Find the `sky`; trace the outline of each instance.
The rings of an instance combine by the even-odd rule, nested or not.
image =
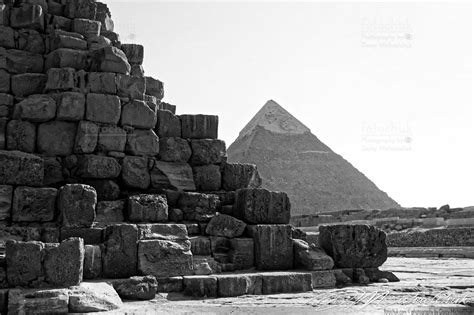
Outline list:
[[[177,114],[211,114],[219,116],[219,136],[229,146],[237,137],[239,132],[269,99],[273,99],[306,125],[314,134],[334,151],[341,155],[403,206],[440,206],[448,203],[453,207],[474,206],[474,123],[472,65],[473,53],[472,4],[468,2],[415,3],[401,2],[361,2],[211,1],[141,1],[105,0],[111,10],[116,32],[120,34],[123,43],[137,43],[145,46],[144,73],[163,81],[165,86],[165,101],[177,105]]]

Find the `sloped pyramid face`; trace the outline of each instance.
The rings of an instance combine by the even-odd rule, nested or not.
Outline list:
[[[263,187],[273,190],[284,191],[288,193],[292,204],[292,216],[336,210],[371,209],[380,209],[399,208],[399,204],[382,191],[369,179],[341,156],[334,152],[311,133],[309,129],[278,104],[270,99],[244,128],[235,141],[228,149],[228,158],[230,162],[239,162],[252,163],[257,165],[263,181]]]

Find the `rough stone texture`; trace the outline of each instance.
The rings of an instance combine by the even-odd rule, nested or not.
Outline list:
[[[150,184],[150,175],[148,171],[148,160],[142,157],[138,157],[126,156],[123,161],[122,168],[122,177],[123,181],[127,186],[135,188],[143,189],[147,189]]]
[[[246,224],[242,221],[228,215],[221,214],[213,217],[210,221],[206,229],[206,233],[213,236],[222,236],[230,238],[235,238],[241,236],[246,228]]]
[[[131,76],[127,75],[117,74],[116,78],[117,86],[118,96],[122,97],[126,97],[135,100],[143,100],[145,92],[145,78],[139,76],[133,75]]]
[[[194,139],[189,141],[192,149],[192,153],[190,163],[193,165],[199,165],[218,164],[223,162],[226,158],[226,149],[225,142],[221,140],[205,139]]]
[[[234,238],[230,240],[230,247],[229,256],[236,270],[240,270],[249,269],[254,266],[254,240],[251,238]]]
[[[12,92],[15,96],[22,97],[26,97],[35,94],[40,94],[44,91],[46,84],[47,79],[47,75],[43,74],[35,73],[26,73],[22,74],[15,75],[11,77],[11,84]],[[4,90],[4,92],[8,92],[9,88]]]
[[[92,0],[81,0],[79,1],[67,1],[64,7],[64,15],[68,18],[72,19],[77,18],[81,18],[93,20],[96,16],[97,8],[97,3]]]
[[[157,278],[158,285],[157,290],[157,292],[179,292],[183,291],[183,277],[179,276],[180,277],[177,277]]]
[[[0,59],[3,59],[2,63],[6,63],[1,67],[6,70],[11,74],[34,73],[42,73],[43,71],[44,62],[43,55],[24,51],[20,50],[12,49],[8,50],[0,49]]]
[[[218,283],[218,297],[234,297],[248,294],[251,295],[262,295],[262,275],[256,274],[239,274],[237,275],[220,275],[217,277]]]
[[[312,271],[311,274],[311,282],[313,289],[326,288],[333,288],[337,285],[337,280],[335,274],[336,270],[325,270],[323,271]]]
[[[189,241],[187,229],[185,225],[181,224],[176,224],[171,223],[167,224],[138,224],[139,232],[139,240],[147,240],[154,239],[170,241],[175,241],[183,243],[187,243],[185,245],[190,248],[191,245],[187,242]]]
[[[93,51],[92,54],[91,71],[102,72],[110,72],[122,74],[130,74],[131,67],[126,58],[125,54],[119,49],[115,47],[110,46],[108,47],[104,47]]]
[[[94,93],[88,93],[86,102],[87,104],[86,115],[86,119],[92,121],[102,123],[115,125],[119,122],[121,113],[121,105],[119,97],[115,95],[98,94]]]
[[[193,273],[192,255],[189,242],[182,242],[163,240],[154,239],[152,240],[143,240],[139,242],[138,249],[138,268],[141,274],[148,275],[152,275],[158,277],[167,277],[189,275]]]
[[[8,220],[10,218],[13,198],[13,186],[7,185],[0,185],[0,221]]]
[[[74,313],[84,313],[93,312],[110,311],[118,309],[122,307],[123,303],[118,294],[110,284],[97,282],[82,283],[78,286],[71,288],[71,292],[69,298],[69,312]]]
[[[132,133],[127,134],[127,141],[126,145],[125,150],[128,154],[139,156],[156,156],[159,152],[159,139],[156,135],[153,130],[146,130],[136,129]]]
[[[40,153],[51,156],[67,156],[72,154],[74,150],[75,139],[77,127],[75,123],[60,121],[53,121],[39,125],[37,135],[37,148]]]
[[[208,222],[216,213],[219,200],[216,195],[208,194],[204,194],[187,192],[181,194],[178,200],[178,206],[183,212],[185,220],[194,221],[204,222]]]
[[[130,63],[137,64],[142,64],[144,57],[144,48],[142,45],[134,44],[122,44],[122,46],[121,47],[127,57],[127,58]]]
[[[239,189],[250,188],[260,188],[262,181],[257,170],[256,165],[251,164],[229,163],[225,163],[222,174],[222,188],[227,191],[234,191]]]
[[[116,94],[117,92],[116,79],[116,75],[117,74],[113,73],[90,72],[88,77],[88,81],[91,93],[112,94]]]
[[[79,158],[78,174],[83,178],[106,179],[110,179],[118,177],[121,171],[121,167],[116,158],[93,155],[84,155]]]
[[[103,235],[104,229],[96,227],[92,228],[74,228],[62,227],[60,231],[60,239],[61,241],[65,240],[69,238],[79,238],[83,239],[85,245],[97,245],[103,243],[104,239]]]
[[[217,139],[218,129],[218,116],[204,115],[180,115],[182,135],[183,138],[198,139]]]
[[[65,91],[74,89],[76,85],[75,78],[76,73],[75,69],[66,67],[67,68],[52,68],[47,71],[47,82],[45,87],[47,91]]]
[[[291,238],[291,227],[288,225],[250,225],[246,228],[254,240],[255,252],[255,266],[260,270],[287,270],[293,268],[293,242]]]
[[[14,190],[12,220],[15,222],[42,222],[53,221],[55,214],[55,207],[58,190],[54,188],[36,188],[20,186]]]
[[[371,282],[377,282],[381,279],[386,279],[390,282],[398,282],[400,281],[398,277],[396,275],[389,271],[383,271],[378,268],[364,268],[364,272]]]
[[[162,222],[168,220],[168,206],[165,198],[159,195],[151,195],[143,194],[129,197],[127,210],[128,214],[128,219],[133,222]]]
[[[163,99],[164,95],[163,83],[160,81],[151,77],[146,77],[146,93],[147,95],[151,95],[157,98],[157,99],[161,101]]]
[[[124,279],[113,281],[112,284],[114,288],[122,299],[131,300],[150,300],[155,298],[157,288],[158,284],[156,278],[153,276],[146,276],[144,277],[132,277],[128,279]]]
[[[120,152],[124,152],[127,139],[127,134],[125,130],[119,127],[115,126],[100,126],[100,132],[98,138],[98,145],[97,147],[99,151],[108,152],[113,151]]]
[[[78,125],[76,135],[74,150],[74,152],[79,154],[92,153],[95,151],[97,145],[98,139],[99,126],[93,122],[85,121],[81,121]]]
[[[17,185],[42,186],[44,175],[44,163],[42,158],[30,154],[17,151],[4,151],[0,150],[0,184]]]
[[[83,278],[84,246],[84,241],[80,238],[70,238],[55,246],[46,246],[43,267],[45,271],[46,280],[49,284],[57,286],[68,286],[79,285]]]
[[[217,281],[217,277],[207,276],[191,276],[187,277],[183,277],[184,294],[188,296],[201,297],[205,297],[209,298],[213,297],[217,297],[217,289],[218,285]]]
[[[17,49],[28,51],[34,53],[41,54],[45,54],[45,43],[41,34],[37,31],[29,29],[23,29],[18,31],[17,36]]]
[[[157,110],[157,120],[155,130],[156,134],[160,137],[176,137],[181,138],[181,121],[179,117],[174,115],[173,113],[167,110]]]
[[[184,217],[183,218],[183,213],[181,209],[173,208],[169,208],[168,217],[169,217],[169,221],[174,222],[179,222],[183,221]]]
[[[164,138],[160,138],[159,143],[159,151],[161,160],[167,162],[171,162],[186,163],[190,159],[192,152],[188,142],[184,139],[176,137],[166,137]]]
[[[8,150],[16,150],[29,153],[34,153],[36,146],[36,126],[32,123],[27,121],[17,120],[10,120],[7,125],[6,136],[6,146]]]
[[[8,72],[3,69],[0,69],[0,92],[3,93],[8,93],[10,92],[11,84],[11,76]]]
[[[41,290],[28,290],[15,289],[9,290],[8,299],[8,314],[68,314],[69,293],[67,289]]]
[[[340,268],[371,268],[381,266],[387,259],[386,233],[372,226],[364,225],[333,225],[331,226],[320,226],[320,246],[325,250],[327,254],[333,258],[335,265]]]
[[[200,166],[193,167],[193,176],[197,191],[216,191],[220,190],[221,186],[221,173],[219,165],[204,165]]]
[[[89,66],[88,52],[84,51],[66,48],[61,48],[51,52],[51,53],[46,56],[45,63],[45,69],[58,68],[71,68],[77,70],[88,70]]]
[[[84,254],[84,258],[83,275],[84,279],[96,279],[101,275],[102,271],[102,251],[100,245],[85,245],[84,248],[85,253]]]
[[[290,209],[291,207],[289,199],[285,192],[274,192],[261,188],[256,189],[241,189],[236,192],[236,203],[234,209],[234,216],[248,223],[257,224],[288,224],[290,219]]]
[[[75,121],[79,121],[83,119],[85,114],[85,98],[84,94],[75,92],[66,92],[62,93],[58,101],[57,116],[57,120]]]
[[[4,150],[6,146],[6,131],[7,121],[9,121],[5,118],[0,118],[0,150]]]
[[[365,273],[364,269],[360,268],[354,268],[353,271],[353,282],[356,283],[364,285],[366,285],[370,283],[370,279]]]
[[[92,186],[96,189],[97,197],[98,201],[113,201],[118,199],[120,192],[120,188],[117,183],[111,180],[97,179],[90,179],[85,181],[85,184]]]
[[[0,26],[0,47],[9,48],[14,48],[16,47],[15,40],[15,32],[12,28],[1,25]]]
[[[41,254],[44,244],[37,242],[20,242],[8,240],[6,243],[6,263],[8,272],[7,273],[7,279],[10,286],[30,286],[39,281],[42,275]]]
[[[45,122],[55,118],[56,112],[56,103],[54,99],[47,95],[31,95],[26,99],[16,104],[14,109],[13,118],[18,119],[27,120],[33,122]]]
[[[437,229],[430,229],[422,231],[400,232],[391,233],[387,235],[387,245],[390,247],[443,247],[466,246],[472,246],[472,241],[473,229],[468,227],[464,228]]]
[[[40,5],[35,4],[31,5],[25,5],[21,7],[12,8],[10,12],[10,23],[13,28],[21,28],[34,29],[40,31],[44,31],[44,15],[45,13]]]
[[[307,273],[283,272],[275,272],[275,273],[262,274],[262,294],[266,295],[270,294],[287,293],[301,292],[312,291],[311,278],[311,274]]]
[[[58,208],[61,214],[63,227],[91,227],[95,217],[95,208],[97,201],[97,196],[94,188],[90,186],[79,184],[69,184],[60,188],[58,202]]]
[[[105,233],[106,235],[105,248],[102,255],[103,259],[103,275],[108,278],[123,278],[137,275],[137,251],[138,229],[135,225],[129,224],[118,224],[116,225],[108,226]]]
[[[86,19],[74,19],[73,22],[73,32],[78,33],[86,37],[91,36],[98,36],[100,33],[101,24],[99,21],[95,21]]]
[[[293,239],[294,247],[295,267],[302,267],[307,270],[331,270],[334,266],[334,262],[332,258],[325,253],[322,249],[315,247],[310,247],[307,242],[299,239]]]
[[[112,201],[98,201],[96,209],[96,217],[95,221],[100,224],[109,225],[115,223],[119,223],[124,221],[124,217],[123,213],[125,209],[125,200],[116,200]]]
[[[192,191],[196,189],[194,182],[192,169],[189,164],[183,163],[173,163],[169,162],[155,161],[153,168],[150,173],[151,177],[151,184],[153,188],[169,188],[174,189],[180,191]]]
[[[139,100],[133,100],[123,106],[122,114],[121,119],[121,125],[124,126],[128,125],[136,128],[149,129],[154,129],[157,120],[155,112],[143,101]]]

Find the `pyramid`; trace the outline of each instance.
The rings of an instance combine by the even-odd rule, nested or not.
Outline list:
[[[228,160],[232,162],[251,163],[257,165],[264,187],[268,189],[287,192],[291,200],[293,216],[337,210],[380,209],[399,208],[399,204],[382,191],[368,178],[342,157],[333,151],[316,137],[307,127],[277,103],[270,99],[242,130],[237,138],[228,149]]]

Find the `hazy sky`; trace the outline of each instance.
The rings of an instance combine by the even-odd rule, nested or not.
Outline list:
[[[220,120],[219,135],[230,146],[239,132],[267,100],[273,99],[304,123],[326,144],[349,161],[403,206],[440,206],[448,202],[451,206],[474,205],[474,118],[472,88],[472,3],[422,3],[356,2],[344,3],[322,2],[259,2],[243,1],[185,2],[104,0],[109,4],[116,27],[124,43],[139,43],[145,46],[145,73],[165,82],[165,101],[176,104],[178,114],[217,114]]]

